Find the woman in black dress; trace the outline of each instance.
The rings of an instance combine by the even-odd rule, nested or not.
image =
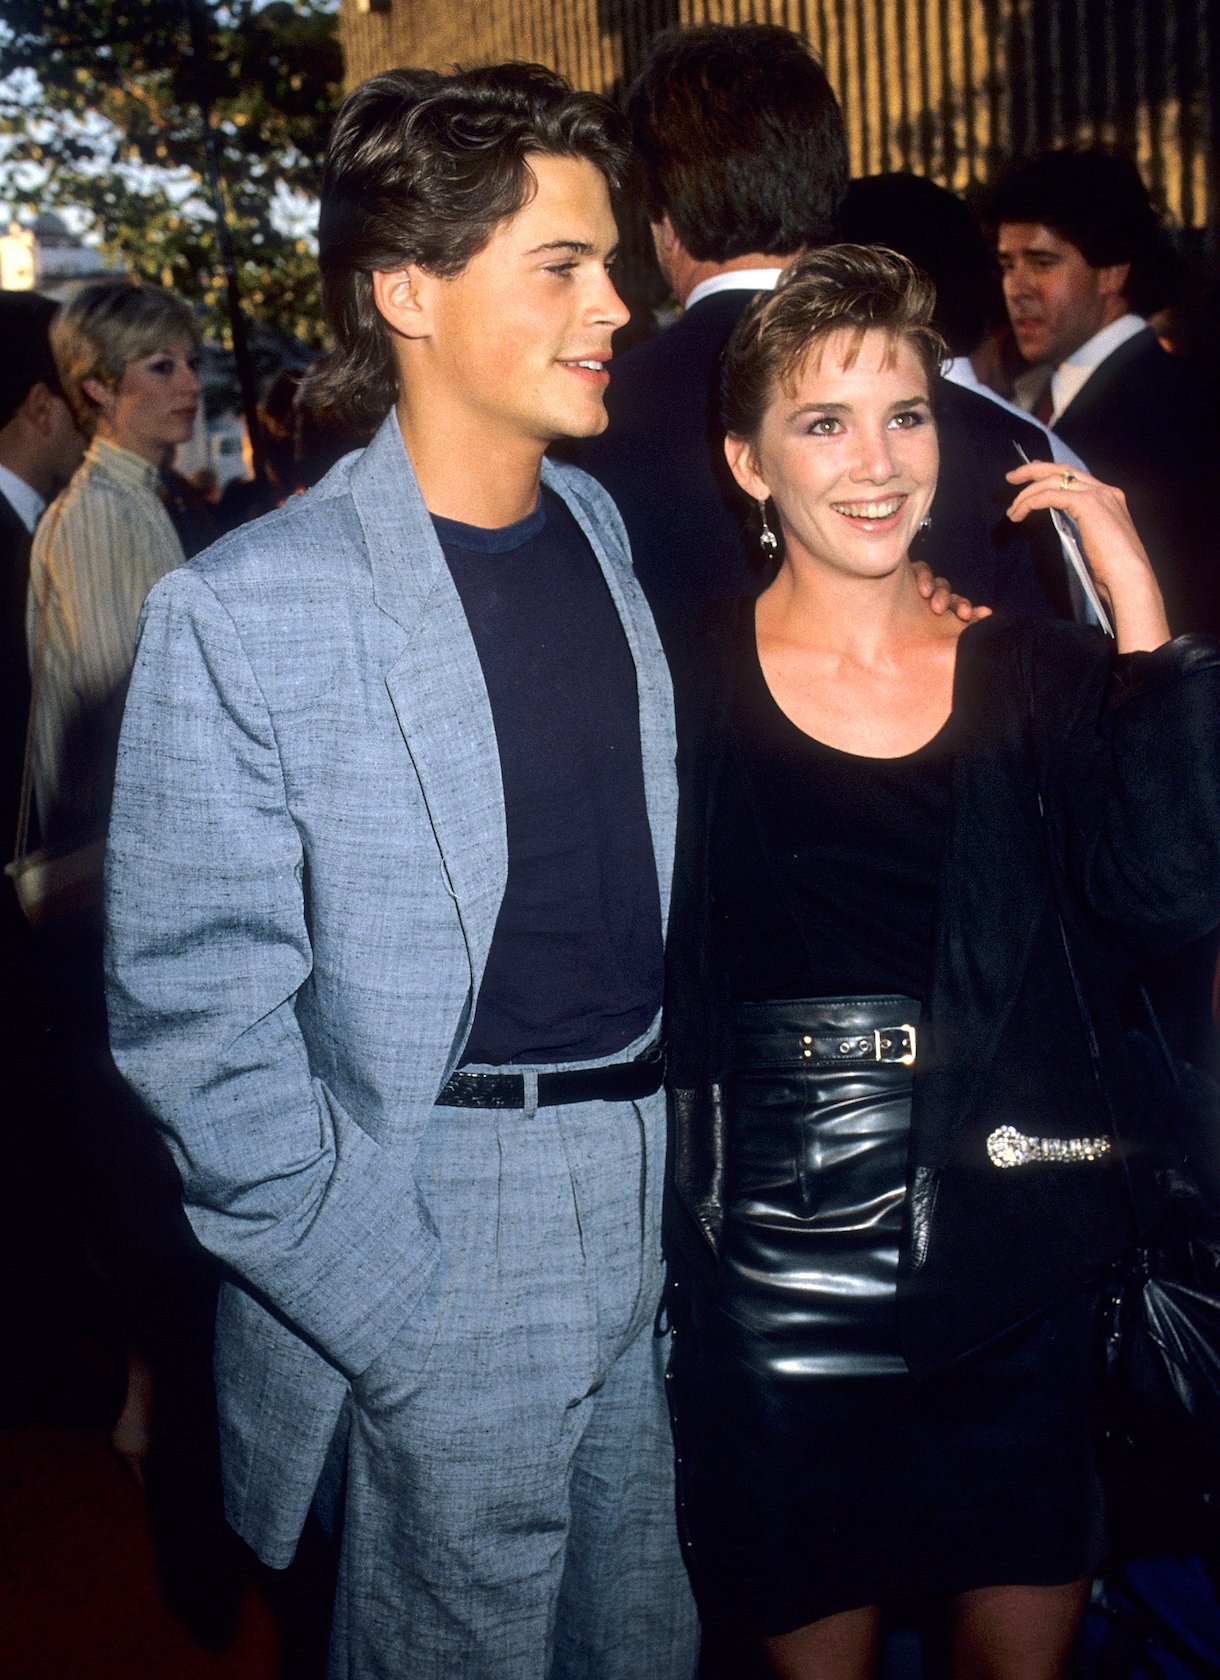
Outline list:
[[[942,347],[930,326],[931,286],[900,257],[847,245],[806,256],[743,318],[726,355],[727,459],[783,548],[775,583],[700,641],[679,691],[682,810],[670,960],[669,1030],[674,1139],[670,1248],[673,1398],[684,1540],[697,1593],[715,1620],[756,1637],[774,1674],[847,1680],[871,1671],[887,1601],[936,1594],[949,1600],[955,1674],[1045,1680],[1063,1672],[1106,1539],[1097,1450],[1098,1298],[1106,1269],[1131,1239],[1138,1181],[1118,1001],[1143,952],[1170,949],[1220,920],[1220,646],[1193,636],[1171,641],[1158,589],[1118,491],[1045,462],[1014,467],[1012,519],[1070,511],[1115,622],[1116,640],[1066,624],[932,618],[914,589],[907,548],[928,515],[937,477],[935,383]]]

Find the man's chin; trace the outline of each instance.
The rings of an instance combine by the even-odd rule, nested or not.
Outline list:
[[[574,429],[568,434],[574,438],[587,438],[599,435],[607,429],[609,422],[609,417],[604,406],[599,404],[595,410],[591,410],[583,420],[579,430]]]
[[[1015,342],[1019,353],[1025,362],[1031,365],[1035,365],[1044,362],[1048,359],[1048,347],[1046,339],[1041,337],[1014,335]]]

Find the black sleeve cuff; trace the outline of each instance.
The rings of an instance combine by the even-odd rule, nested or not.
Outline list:
[[[1107,699],[1112,707],[1144,693],[1168,686],[1196,672],[1220,669],[1220,641],[1198,633],[1189,633],[1177,637],[1153,651],[1140,651],[1115,655]]]

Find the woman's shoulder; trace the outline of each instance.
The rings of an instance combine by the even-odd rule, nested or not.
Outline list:
[[[958,665],[969,679],[981,675],[989,682],[994,682],[997,665],[1018,674],[1022,668],[1037,672],[1043,680],[1074,679],[1087,672],[1092,676],[1112,668],[1115,643],[1098,628],[1063,620],[1022,617],[997,613],[967,626],[958,646]]]
[[[43,553],[58,543],[69,542],[96,535],[99,527],[123,521],[147,521],[153,493],[142,495],[133,487],[117,479],[92,459],[86,458],[65,487],[52,502],[40,521],[34,537],[34,548]]]
[[[1114,643],[1099,630],[1064,621],[995,615],[968,626],[958,643],[953,710],[987,740],[1023,738],[1031,724],[1040,732],[1049,724],[1057,731],[1069,731],[1079,722],[1095,724],[1105,699],[1114,667]]]

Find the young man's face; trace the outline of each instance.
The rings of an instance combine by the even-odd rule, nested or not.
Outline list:
[[[1129,269],[1125,264],[1094,268],[1085,259],[1079,248],[1043,224],[1015,222],[1000,225],[997,247],[1006,305],[1018,349],[1027,362],[1057,365],[1126,310],[1122,294]]]
[[[530,159],[538,190],[522,209],[499,225],[488,243],[453,280],[421,275],[416,284],[426,316],[422,361],[424,413],[438,425],[449,425],[467,448],[481,442],[490,449],[519,443],[542,447],[559,438],[600,434],[607,422],[604,400],[612,332],[630,317],[610,278],[607,267],[617,248],[617,233],[604,177],[588,160],[538,155]]]

